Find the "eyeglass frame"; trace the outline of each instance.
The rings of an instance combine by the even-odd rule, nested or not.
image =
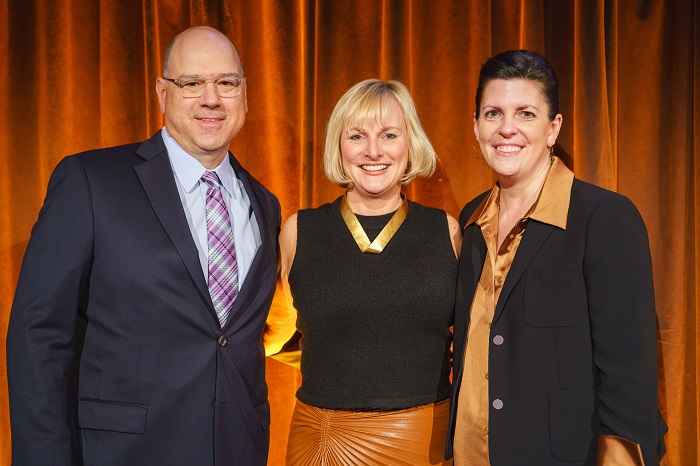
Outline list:
[[[211,82],[213,84],[218,96],[222,98],[233,98],[238,96],[241,92],[243,82],[245,79],[244,75],[241,77],[234,75],[230,77],[224,77],[213,79],[207,79],[191,77],[171,78],[163,76],[161,78],[176,85],[180,89],[182,98],[200,98],[206,92],[207,84]],[[183,80],[188,81],[204,81],[202,90],[202,94],[197,95],[184,96],[184,89],[181,83]],[[238,92],[232,95],[219,93],[217,82],[223,80],[238,80],[239,84],[234,88],[238,90]]]

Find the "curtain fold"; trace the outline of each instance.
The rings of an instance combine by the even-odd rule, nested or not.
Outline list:
[[[0,70],[0,112],[4,123],[0,128],[0,292],[0,342],[4,337],[22,256],[43,200],[49,175],[61,157],[87,149],[143,140],[159,129],[163,122],[155,92],[155,77],[162,75],[162,57],[170,37],[190,26],[204,24],[218,28],[234,40],[241,53],[249,92],[247,121],[230,148],[244,166],[280,198],[284,219],[298,210],[334,200],[343,191],[325,179],[321,164],[325,125],[333,106],[348,87],[365,78],[397,79],[409,86],[425,128],[442,161],[432,179],[416,181],[406,189],[410,198],[458,214],[463,204],[492,185],[495,179],[484,162],[474,157],[473,112],[479,66],[490,56],[506,49],[529,48],[549,57],[561,81],[560,109],[565,121],[555,150],[579,178],[622,193],[634,200],[648,227],[652,252],[659,328],[659,401],[670,428],[667,440],[669,465],[695,465],[700,459],[698,440],[698,314],[700,298],[700,56],[700,8],[697,1],[609,0],[442,0],[108,0],[57,2],[46,0],[10,0],[0,4]],[[270,359],[267,373],[273,414],[270,465],[282,464],[299,372]],[[11,464],[4,344],[0,346],[0,465]],[[272,306],[286,305],[280,288]]]

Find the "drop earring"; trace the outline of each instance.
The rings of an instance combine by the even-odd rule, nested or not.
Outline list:
[[[473,147],[473,153],[475,158],[479,160],[484,160],[484,157],[481,157],[477,156],[476,149],[474,145]]]

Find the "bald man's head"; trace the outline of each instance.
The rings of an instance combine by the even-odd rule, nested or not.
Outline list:
[[[192,33],[207,33],[220,36],[229,42],[235,51],[237,57],[242,71],[242,63],[236,46],[228,37],[216,29],[208,26],[196,26],[186,30],[175,36],[171,40],[168,44],[165,51],[163,66],[163,75],[168,76],[170,61],[172,50],[178,40]]]
[[[238,52],[229,38],[215,29],[203,25],[186,30],[175,37],[168,46],[163,77],[157,78],[156,89],[167,132],[188,153],[209,169],[217,166],[227,155],[230,143],[243,125],[247,111],[247,86]],[[198,82],[199,87],[192,93]]]

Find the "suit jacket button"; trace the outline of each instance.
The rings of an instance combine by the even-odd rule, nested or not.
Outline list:
[[[218,339],[218,343],[220,347],[223,347],[227,345],[228,341],[225,335],[221,335]]]
[[[501,399],[494,399],[492,403],[493,408],[497,410],[499,410],[503,408],[504,404]]]
[[[502,345],[504,342],[504,338],[500,335],[495,335],[493,339],[493,343],[496,345]]]

